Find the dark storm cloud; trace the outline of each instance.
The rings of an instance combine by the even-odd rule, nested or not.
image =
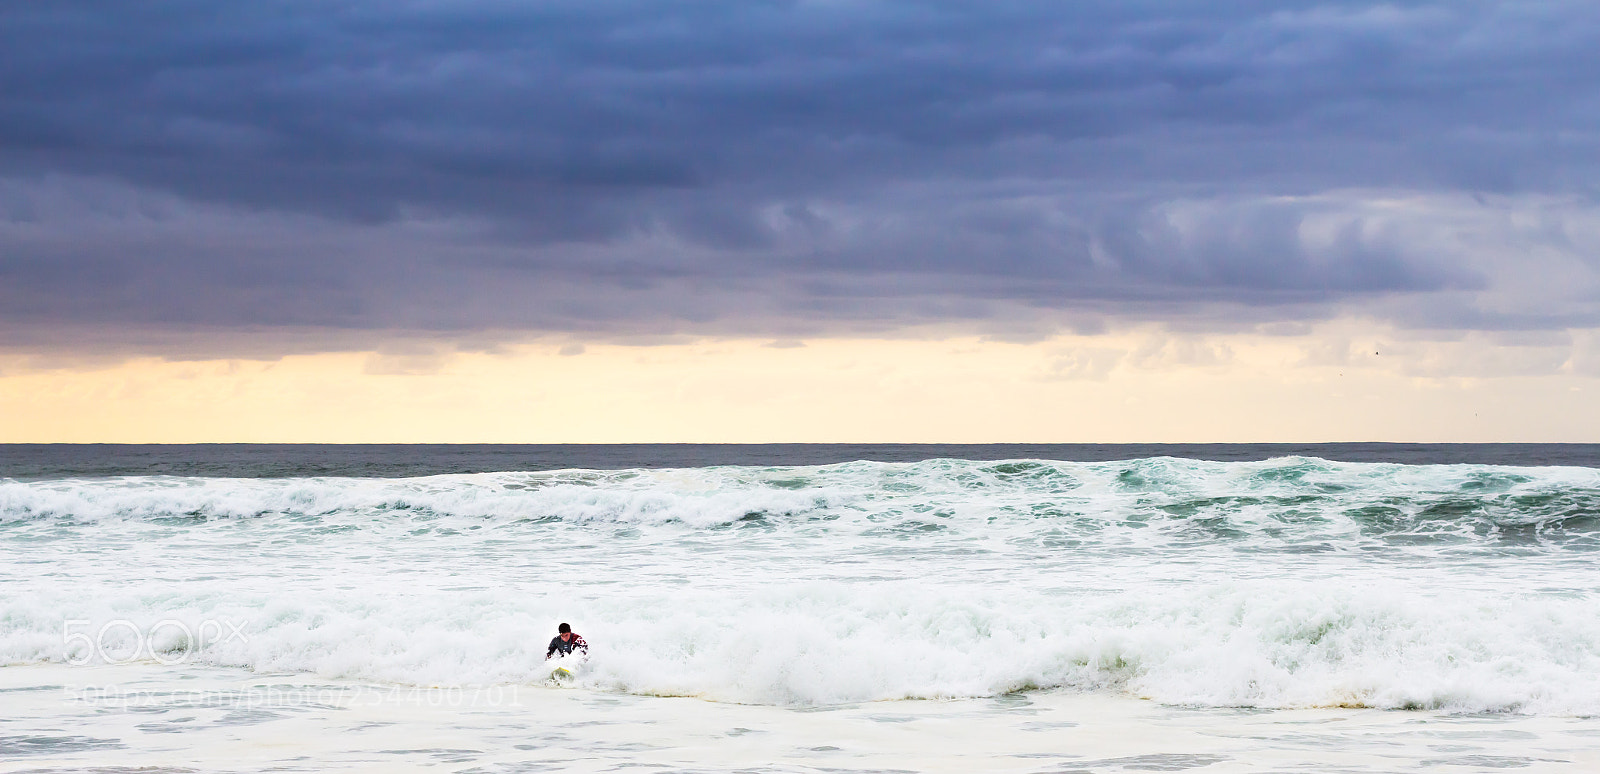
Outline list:
[[[804,332],[1001,316],[1000,306],[1161,319],[1219,303],[1286,316],[1324,314],[1354,298],[1492,289],[1493,268],[1410,241],[1405,224],[1358,207],[1342,212],[1315,196],[1351,188],[1595,199],[1600,150],[1600,17],[1589,3],[1160,3],[588,2],[50,2],[0,6],[0,238],[0,319],[13,339],[84,326],[263,329],[309,326],[333,329]],[[1472,317],[1451,305],[1440,321]]]

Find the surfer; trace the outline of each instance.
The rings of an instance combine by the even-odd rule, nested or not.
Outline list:
[[[558,654],[565,656],[570,654],[575,650],[579,650],[587,656],[588,646],[582,637],[573,632],[568,623],[560,623],[558,629],[558,635],[551,640],[547,652],[547,660]]]

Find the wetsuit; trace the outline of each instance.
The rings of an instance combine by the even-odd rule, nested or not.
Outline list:
[[[563,641],[559,635],[552,639],[547,650],[547,659],[558,653],[563,656],[571,654],[575,650],[580,650],[586,654],[588,650],[587,644],[580,635],[573,633],[570,640]]]

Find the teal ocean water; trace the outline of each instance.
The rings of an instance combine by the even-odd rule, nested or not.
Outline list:
[[[273,475],[63,474],[44,463],[0,483],[0,660],[7,670],[108,669],[154,682],[186,670],[388,688],[545,690],[544,648],[557,622],[570,621],[594,647],[572,690],[642,702],[669,696],[777,711],[862,707],[864,703],[1003,701],[1065,695],[1216,713],[1362,709],[1451,716],[1583,720],[1600,714],[1600,469],[1578,465],[1410,464],[1288,456],[1228,462],[1164,456],[1094,461],[945,458],[800,464],[599,467],[422,475]]]

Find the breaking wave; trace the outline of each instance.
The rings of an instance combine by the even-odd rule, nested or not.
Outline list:
[[[554,621],[571,620],[595,648],[582,682],[597,689],[753,703],[810,704],[991,695],[1037,688],[1116,692],[1177,704],[1256,707],[1355,706],[1565,714],[1600,714],[1600,584],[1592,565],[1600,542],[1600,470],[1359,464],[1300,458],[1229,464],[1161,458],[1110,463],[932,461],[910,464],[484,474],[406,479],[260,479],[136,478],[0,482],[0,663],[91,659],[94,649],[129,652],[116,638],[149,632],[142,657],[428,686],[535,683]],[[67,622],[99,642],[63,639]]]

